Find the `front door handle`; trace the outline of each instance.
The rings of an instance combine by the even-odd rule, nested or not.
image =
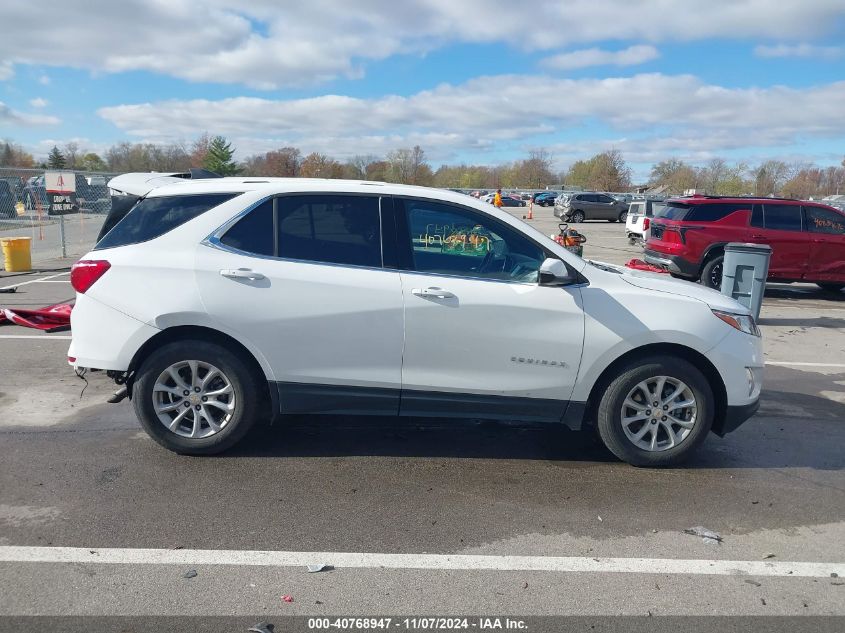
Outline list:
[[[435,287],[425,288],[426,289],[415,288],[411,291],[413,295],[425,298],[435,298],[442,299],[455,298],[454,294],[440,288]]]
[[[223,269],[219,271],[220,275],[228,278],[239,279],[261,280],[266,278],[263,274],[246,268],[241,268],[237,269]]]
[[[752,234],[751,237],[752,239],[756,239],[761,240],[766,239],[764,235],[760,234]]]

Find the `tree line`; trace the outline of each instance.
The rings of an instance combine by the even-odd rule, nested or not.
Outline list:
[[[421,146],[394,149],[383,156],[360,154],[341,161],[317,151],[304,155],[299,148],[288,146],[253,155],[240,162],[235,160],[236,150],[226,138],[205,133],[191,142],[164,144],[120,142],[107,149],[102,155],[82,149],[74,142],[52,148],[45,162],[38,164],[32,155],[12,141],[0,141],[0,166],[7,167],[67,169],[121,173],[140,171],[182,171],[194,167],[204,168],[224,176],[238,175],[253,176],[360,179],[449,188],[486,189],[539,189],[559,185],[602,191],[627,191],[633,189],[632,171],[619,150],[609,150],[575,162],[565,171],[553,171],[553,156],[544,149],[530,150],[525,158],[497,165],[470,164],[442,165],[434,169]],[[845,193],[845,158],[840,166],[819,167],[813,164],[768,160],[756,165],[713,158],[703,165],[693,165],[673,157],[653,164],[646,186],[661,187],[667,194],[680,194],[689,189],[716,195],[778,195],[786,197],[805,198]]]

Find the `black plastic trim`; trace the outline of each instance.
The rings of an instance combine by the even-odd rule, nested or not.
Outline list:
[[[720,424],[714,424],[712,431],[721,437],[735,430],[750,418],[758,411],[760,404],[759,398],[748,405],[736,405],[727,407],[724,419]]]

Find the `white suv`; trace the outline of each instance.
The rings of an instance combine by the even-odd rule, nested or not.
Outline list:
[[[77,368],[101,369],[127,387],[141,424],[157,443],[178,453],[213,454],[233,446],[257,423],[290,413],[468,417],[562,423],[574,429],[593,426],[614,455],[637,466],[675,463],[698,447],[710,430],[723,436],[756,411],[761,387],[763,361],[759,331],[748,311],[730,298],[695,284],[584,261],[518,219],[467,196],[442,190],[378,183],[329,180],[224,178],[168,184],[152,189],[73,269],[72,282],[77,292],[68,362]]]

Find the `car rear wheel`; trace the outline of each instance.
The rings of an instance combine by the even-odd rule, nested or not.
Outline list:
[[[583,211],[577,210],[571,214],[570,218],[573,223],[580,223],[585,220],[585,216]]]
[[[838,283],[832,282],[820,282],[816,284],[823,290],[831,292],[838,292],[845,288],[845,284]]]
[[[624,223],[627,219],[628,212],[627,211],[623,211],[619,213],[618,219],[619,221]]]
[[[169,450],[182,454],[209,455],[225,451],[241,440],[255,423],[260,412],[261,394],[258,379],[243,360],[227,348],[217,344],[198,340],[184,340],[167,344],[153,352],[142,364],[137,373],[133,386],[133,401],[136,414],[142,426],[155,441]]]
[[[692,364],[682,359],[669,356],[657,356],[632,363],[622,369],[608,387],[599,403],[597,421],[599,435],[609,450],[620,459],[635,466],[664,466],[676,464],[687,458],[704,440],[712,425],[715,405],[712,389],[703,374]]]
[[[723,271],[724,256],[718,256],[708,261],[703,268],[701,276],[701,283],[708,287],[719,290],[721,287]]]

